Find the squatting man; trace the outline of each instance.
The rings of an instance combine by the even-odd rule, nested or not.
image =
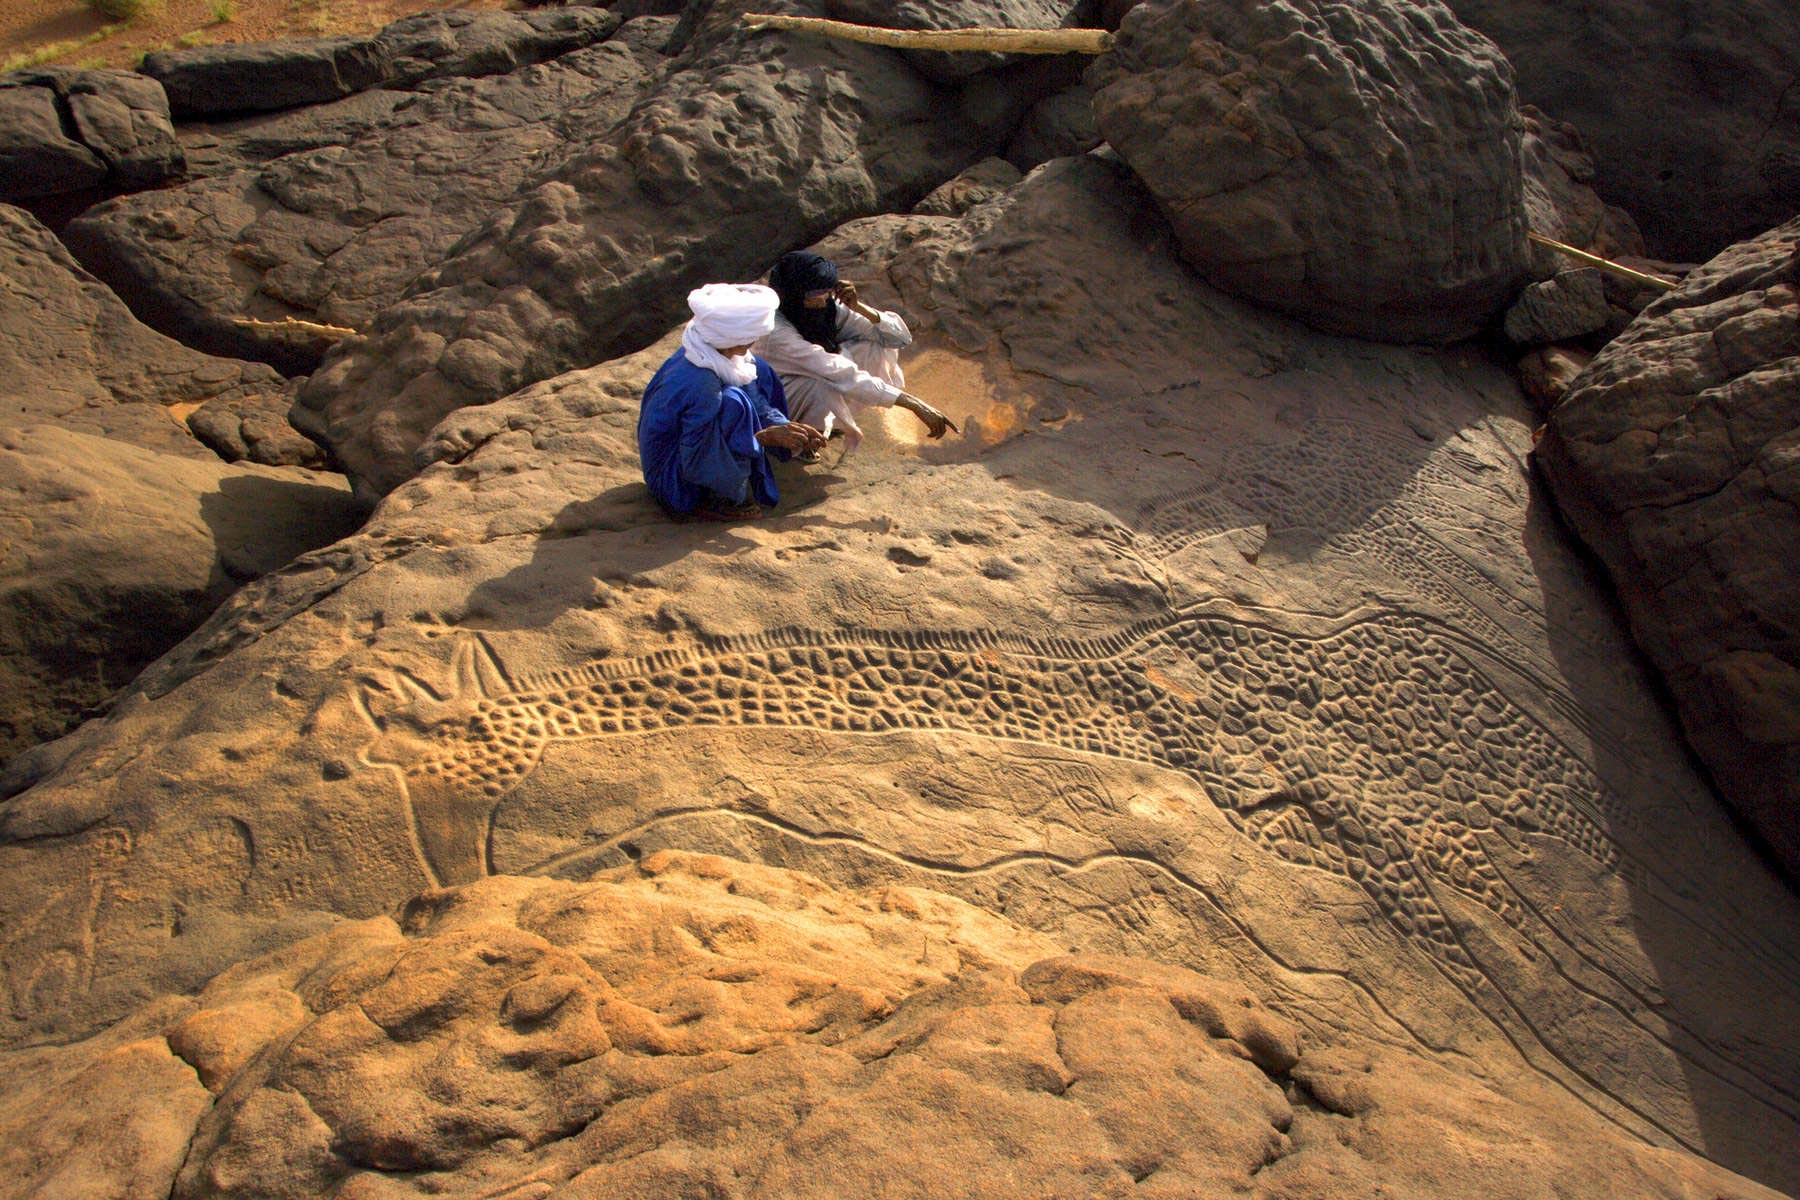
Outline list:
[[[957,428],[945,415],[902,389],[897,354],[912,338],[899,314],[878,312],[860,303],[853,285],[839,282],[830,260],[804,254],[785,256],[771,275],[788,293],[763,285],[707,284],[687,296],[693,317],[684,328],[681,347],[662,364],[645,389],[638,425],[639,452],[645,481],[656,500],[675,517],[725,521],[753,519],[779,500],[769,455],[815,462],[829,434],[841,434],[852,448],[862,436],[848,402],[904,407],[919,417],[934,440]],[[760,346],[789,369],[783,373],[751,350]],[[789,385],[805,407],[789,413]]]

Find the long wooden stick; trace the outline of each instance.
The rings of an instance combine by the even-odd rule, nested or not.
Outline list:
[[[1026,30],[1002,28],[976,28],[934,31],[889,29],[818,18],[794,17],[773,14],[745,13],[743,20],[751,30],[780,29],[897,48],[949,51],[991,51],[1026,54],[1103,53],[1112,50],[1116,37],[1106,30],[1081,28],[1042,30]]]
[[[1679,285],[1675,282],[1640,272],[1534,232],[1529,232],[1528,236],[1531,241],[1557,251],[1628,281],[1659,290],[1674,291]]]
[[[357,335],[358,330],[313,322],[290,317],[277,321],[263,321],[250,318],[235,318],[232,323],[237,326],[277,333],[291,333],[333,340],[340,340]]]

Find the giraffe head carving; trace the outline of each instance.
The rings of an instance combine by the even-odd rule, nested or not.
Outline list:
[[[458,636],[447,676],[433,683],[402,667],[363,676],[358,682],[358,702],[377,734],[361,751],[364,762],[397,766],[402,770],[438,755],[445,743],[462,739],[487,698],[505,689],[505,675],[491,649],[477,636]]]

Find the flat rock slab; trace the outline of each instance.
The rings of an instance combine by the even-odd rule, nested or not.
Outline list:
[[[1464,26],[1437,0],[1322,4],[1312,0],[1149,2],[1132,9],[1120,26],[1118,46],[1091,69],[1099,131],[1145,181],[1178,233],[1184,257],[1215,284],[1328,331],[1391,342],[1450,342],[1478,332],[1511,301],[1527,269],[1527,218],[1521,187],[1519,123],[1509,67],[1493,44]]]
[[[172,124],[169,104],[160,85],[132,71],[38,68],[0,75],[0,203],[17,204],[58,195],[103,189],[121,191],[153,186],[180,174],[185,161]]]
[[[662,852],[580,883],[503,877],[414,899],[395,918],[349,923],[238,967],[193,997],[161,997],[98,1037],[71,1046],[3,1054],[11,1102],[0,1102],[1,1164],[21,1188],[79,1187],[87,1198],[447,1195],[477,1189],[583,1198],[723,1192],[742,1197],[1128,1195],[1144,1177],[1183,1194],[1297,1198],[1486,1196],[1779,1197],[1698,1157],[1646,1147],[1557,1091],[1520,1075],[1479,1081],[1402,1050],[1303,1044],[1295,1027],[1237,984],[1139,958],[1063,954],[1053,941],[939,893],[884,884],[848,891],[800,873],[704,855]]]
[[[1086,158],[1052,164],[964,218],[883,218],[845,226],[824,247],[871,298],[914,323],[908,384],[964,424],[963,438],[922,447],[910,415],[872,414],[862,450],[809,472],[782,469],[783,506],[765,521],[728,526],[668,523],[642,488],[633,437],[641,388],[674,341],[456,413],[425,440],[420,475],[392,492],[361,531],[241,590],[98,721],[10,774],[0,814],[0,974],[9,1041],[86,1037],[164,993],[188,993],[236,961],[342,917],[377,917],[425,887],[505,874],[581,879],[679,848],[789,866],[856,889],[885,884],[943,891],[1027,926],[1069,951],[1152,956],[1245,989],[1315,1044],[1422,1055],[1446,1071],[1528,1081],[1662,1147],[1688,1147],[1777,1186],[1794,1188],[1800,1129],[1800,902],[1744,841],[1688,759],[1609,602],[1525,469],[1535,415],[1487,358],[1333,339],[1258,312],[1199,283],[1129,172]]]
[[[597,8],[580,7],[541,12],[426,12],[395,22],[374,35],[214,45],[183,50],[154,51],[146,56],[141,71],[163,86],[175,114],[182,119],[291,108],[328,102],[380,85],[406,87],[441,77],[501,74],[567,53],[606,38],[620,25],[619,16]]]
[[[1800,222],[1791,222],[1758,239],[1735,246],[1690,275],[1680,289],[1655,303],[1589,365],[1553,412],[1538,456],[1571,523],[1608,565],[1637,637],[1669,682],[1690,739],[1735,807],[1760,832],[1794,879],[1800,879],[1800,583],[1793,568],[1800,555]]]
[[[1800,8],[1785,0],[1698,0],[1677,5],[1641,0],[1446,0],[1462,21],[1494,40],[1512,62],[1521,99],[1581,128],[1594,150],[1601,194],[1630,211],[1646,232],[1655,258],[1703,262],[1733,242],[1756,236],[1800,212],[1800,90],[1792,86],[1800,71]]]

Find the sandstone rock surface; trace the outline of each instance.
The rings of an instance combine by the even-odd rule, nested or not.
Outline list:
[[[53,195],[98,189],[125,190],[154,186],[180,173],[183,163],[166,96],[155,82],[129,71],[39,68],[0,75],[0,203],[17,204]]]
[[[1560,272],[1550,278],[1527,286],[1503,317],[1503,329],[1508,339],[1517,346],[1532,347],[1581,337],[1604,329],[1612,318],[1601,273],[1595,268],[1577,268]]]
[[[272,425],[258,398],[282,396],[283,381],[265,365],[208,357],[141,326],[112,294],[78,266],[47,229],[21,210],[0,207],[0,375],[6,382],[0,423],[0,760],[65,731],[196,626],[236,585],[354,528],[356,513],[340,478],[227,466],[189,433],[182,419],[208,402],[251,407],[241,419],[260,429],[273,458],[300,435]]]
[[[172,455],[50,425],[0,426],[0,698],[0,759],[62,735],[204,620],[238,586],[354,529],[361,514],[340,478]]]
[[[1785,0],[1677,2],[1673,0],[1446,0],[1464,22],[1496,41],[1513,65],[1521,99],[1579,127],[1596,153],[1600,194],[1631,212],[1649,238],[1656,258],[1695,261],[1708,259],[1732,242],[1755,236],[1800,212],[1800,90],[1792,86],[1800,71],[1800,9]]]
[[[1450,342],[1475,334],[1509,303],[1526,273],[1527,219],[1521,188],[1519,119],[1508,65],[1497,49],[1434,0],[1387,3],[1241,2],[1237,0],[1151,0],[1132,9],[1120,24],[1118,48],[1091,68],[1099,130],[1146,182],[1176,230],[1184,257],[1212,282],[1325,330],[1392,342]]]
[[[352,923],[234,969],[192,998],[163,998],[88,1044],[1,1055],[21,1103],[0,1109],[9,1182],[26,1191],[69,1184],[75,1162],[86,1197],[513,1194],[570,1196],[1083,1196],[1131,1194],[1150,1178],[1165,1193],[1277,1198],[1444,1195],[1472,1187],[1491,1197],[1618,1195],[1776,1200],[1776,1194],[1699,1159],[1638,1144],[1571,1100],[1522,1078],[1477,1082],[1407,1052],[1304,1045],[1295,1028],[1237,985],[1137,958],[1061,954],[1052,941],[938,893],[894,886],[838,891],[806,875],[708,856],[663,852],[581,883],[501,878],[416,898],[393,920]],[[71,1120],[68,1098],[99,1101]]]
[[[456,412],[421,447],[422,472],[390,494],[362,530],[250,585],[49,758],[12,772],[0,811],[0,1009],[13,1044],[89,1037],[165,994],[189,995],[232,964],[348,918],[377,918],[426,886],[513,874],[580,880],[678,849],[801,869],[843,888],[929,888],[1006,917],[1069,952],[1151,957],[1242,989],[1318,1046],[1379,1066],[1395,1053],[1426,1062],[1357,1100],[1361,1065],[1312,1074],[1407,1170],[1437,1171],[1425,1147],[1464,1147],[1494,1188],[1525,1159],[1625,1163],[1595,1143],[1568,1160],[1512,1122],[1478,1137],[1485,1098],[1386,1126],[1384,1114],[1476,1079],[1544,1114],[1583,1110],[1672,1154],[1692,1150],[1779,1188],[1799,1186],[1800,904],[1737,834],[1684,754],[1599,585],[1558,528],[1524,466],[1535,416],[1483,355],[1345,342],[1260,313],[1200,284],[1129,172],[1090,157],[1053,163],[964,218],[888,217],[844,226],[824,246],[877,304],[899,307],[914,325],[908,383],[964,423],[963,439],[919,447],[906,414],[877,415],[857,456],[781,476],[785,502],[767,521],[727,527],[668,524],[642,489],[633,436],[639,390],[674,341]],[[471,1070],[467,1102],[496,1120],[491,1141],[424,1108],[336,1106],[317,1117],[366,1149],[366,1169],[479,1170],[577,1119],[552,1075],[532,1078],[524,1107],[478,1105],[488,1075]],[[1131,1131],[1071,1191],[1150,1161],[1216,1181],[1268,1158],[1281,1105],[1327,1120],[1234,1056],[1192,1058],[1233,1081],[1159,1096],[1238,1098],[1209,1127],[1256,1137],[1164,1141],[1133,1119],[1148,1092],[1133,1082],[1098,1127]],[[680,1129],[714,1129],[729,1095],[791,1093],[760,1057],[747,1088],[697,1093]],[[704,1170],[737,1152],[682,1133],[631,1171]],[[1369,1167],[1274,1157],[1291,1192],[1369,1178]],[[310,1120],[278,1085],[219,1147],[261,1145],[258,1121]],[[357,1047],[421,1082],[430,1069],[373,1034]],[[318,1054],[278,1067],[322,1090],[337,1068]],[[748,1102],[747,1127],[787,1128],[793,1108]],[[1034,1143],[1084,1145],[1084,1125],[1046,1126]],[[1186,1028],[1120,1035],[1116,1059]],[[610,1163],[589,1182],[616,1192],[641,1185]],[[1063,1018],[1038,1007],[1005,1036]],[[231,1021],[205,1034],[229,1061]],[[584,1144],[578,1135],[539,1143],[558,1156]]]
[[[1678,291],[1657,302],[1594,360],[1551,416],[1539,458],[1575,528],[1608,565],[1639,641],[1664,674],[1676,698],[1688,736],[1733,804],[1767,841],[1793,878],[1800,879],[1800,586],[1793,567],[1800,559],[1800,241],[1800,220],[1734,247],[1690,275]]]
[[[284,381],[267,365],[213,357],[190,349],[139,324],[120,300],[84,269],[40,222],[20,209],[0,205],[0,364],[6,390],[0,409],[0,424],[48,421],[177,455],[212,457],[180,424],[186,412],[210,400],[240,400],[283,391]]]
[[[597,8],[579,7],[540,12],[426,12],[398,21],[373,35],[250,43],[227,43],[180,50],[155,51],[146,56],[142,71],[163,86],[175,114],[184,119],[322,104],[380,85],[409,87],[434,78],[501,74],[576,50],[606,37],[620,24],[619,16]]]
[[[685,314],[685,292],[707,280],[756,278],[785,249],[814,239],[846,219],[907,206],[999,146],[1028,101],[1031,72],[954,91],[931,85],[889,50],[798,35],[746,34],[732,12],[708,16],[692,48],[625,120],[549,170],[459,244],[455,253],[414,281],[404,300],[383,310],[363,337],[344,342],[302,388],[293,420],[332,448],[364,494],[381,495],[414,473],[413,452],[434,424],[458,407],[490,401],[534,381],[641,346]]]

